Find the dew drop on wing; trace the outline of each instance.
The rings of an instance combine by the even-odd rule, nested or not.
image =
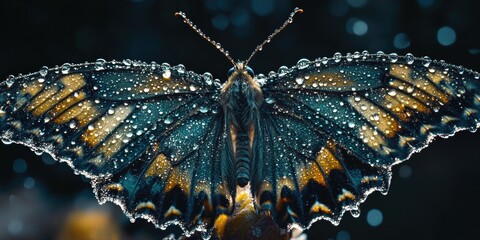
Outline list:
[[[213,77],[211,73],[207,72],[206,71],[203,75],[203,77],[205,81],[207,84],[208,85],[212,85],[213,83]]]
[[[262,86],[266,84],[266,79],[267,79],[265,75],[263,74],[257,74],[259,75],[255,76],[255,79],[260,86]]]
[[[342,56],[341,53],[337,52],[333,55],[333,58],[336,63],[340,62]]]
[[[281,77],[285,76],[288,71],[288,67],[284,66],[283,66],[279,67],[279,68],[277,72],[280,77]]]
[[[423,57],[422,62],[423,62],[423,66],[428,67],[429,67],[432,61],[428,56],[424,56],[426,57]]]
[[[351,215],[356,218],[357,218],[359,217],[361,213],[360,209],[358,209],[358,207],[356,208],[352,208],[350,211]]]
[[[172,123],[173,121],[171,117],[169,115],[166,119],[165,117],[164,123],[167,124],[167,125]]]
[[[180,64],[175,67],[175,68],[178,73],[181,74],[185,73],[185,69],[186,70],[184,65],[182,64]]]
[[[48,73],[48,68],[47,66],[43,66],[39,71],[39,73],[41,77],[45,77]]]
[[[414,63],[414,58],[413,54],[409,53],[408,53],[405,55],[405,59],[406,63],[410,65]]]
[[[323,57],[321,61],[322,63],[322,64],[326,65],[328,62],[328,58],[327,57]]]
[[[97,59],[95,63],[94,68],[97,71],[104,70],[105,68],[106,60],[101,58],[100,58],[98,59]]]
[[[13,84],[14,82],[14,78],[16,78],[12,75],[9,75],[7,78],[6,83],[8,88],[10,88]]]
[[[395,53],[391,53],[389,56],[390,62],[392,63],[396,63],[398,60],[398,55]]]
[[[308,59],[304,58],[300,59],[297,63],[297,65],[296,65],[298,69],[304,69],[308,67],[310,62]]]
[[[128,59],[124,59],[122,62],[125,66],[130,67],[132,64],[132,60]]]
[[[64,63],[61,67],[61,73],[63,74],[67,74],[69,73],[71,68],[71,64],[67,63]]]

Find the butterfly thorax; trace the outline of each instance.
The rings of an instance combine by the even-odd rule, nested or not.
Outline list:
[[[232,145],[233,156],[236,167],[236,178],[238,186],[244,186],[249,182],[250,170],[250,164],[252,145],[255,134],[255,123],[258,118],[259,109],[263,101],[263,96],[260,87],[247,70],[243,63],[237,63],[235,70],[229,77],[227,82],[223,88],[221,94],[222,104],[225,115],[225,122],[230,130],[229,133],[231,139]]]

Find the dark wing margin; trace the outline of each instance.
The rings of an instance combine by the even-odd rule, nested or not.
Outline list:
[[[480,128],[480,74],[460,67],[424,58],[415,58],[411,55],[403,56],[381,54],[356,54],[314,61],[302,60],[293,68],[281,68],[279,72],[259,81],[264,83],[262,88],[266,102],[261,106],[262,118],[257,124],[257,132],[254,142],[254,155],[252,163],[256,171],[252,173],[252,192],[260,212],[269,212],[281,227],[301,226],[306,228],[319,219],[328,219],[333,223],[338,224],[344,212],[350,210],[353,215],[358,215],[358,205],[366,199],[367,195],[376,190],[386,193],[389,187],[392,166],[405,160],[413,153],[425,147],[436,136],[448,137],[465,128],[473,132]]]
[[[68,64],[50,69],[45,68],[35,73],[11,78],[0,84],[0,137],[5,143],[13,142],[26,145],[39,152],[48,152],[58,160],[66,162],[77,172],[90,178],[96,194],[100,201],[113,201],[120,205],[131,218],[144,217],[159,226],[179,224],[187,233],[213,226],[215,219],[219,214],[232,212],[235,184],[229,183],[226,154],[225,124],[218,101],[219,83],[211,79],[209,74],[201,75],[185,71],[183,66],[170,67],[166,64],[148,64],[128,61],[120,62],[100,62],[72,65]]]

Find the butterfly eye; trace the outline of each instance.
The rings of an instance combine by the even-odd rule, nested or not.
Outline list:
[[[254,72],[251,68],[247,66],[246,69],[248,74],[252,77],[254,77]]]
[[[227,76],[228,77],[230,77],[233,73],[235,70],[235,68],[233,67],[228,71]]]

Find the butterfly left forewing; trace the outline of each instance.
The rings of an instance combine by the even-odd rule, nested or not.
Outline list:
[[[252,187],[261,209],[273,213],[279,224],[285,225],[293,223],[308,226],[317,216],[338,221],[345,209],[354,209],[373,190],[387,191],[392,165],[408,158],[411,153],[426,146],[434,135],[448,136],[461,129],[476,130],[480,124],[480,85],[479,74],[459,67],[425,59],[391,56],[383,54],[363,55],[357,53],[356,57],[341,57],[310,62],[300,61],[298,66],[286,70],[282,68],[278,74],[269,77],[262,89],[266,100],[262,107],[263,121],[258,124],[260,130],[254,144],[261,147],[252,163],[258,169],[252,178]]]
[[[131,217],[145,217],[160,225],[178,223],[190,232],[201,226],[212,226],[217,216],[223,213],[229,213],[233,204],[231,195],[235,186],[228,185],[225,174],[226,153],[225,126],[218,102],[219,84],[214,82],[208,74],[204,76],[185,71],[183,66],[171,67],[167,65],[149,64],[128,61],[120,62],[100,62],[94,63],[67,65],[9,79],[0,85],[0,127],[2,140],[24,144],[37,151],[46,151],[59,160],[67,162],[75,171],[89,177],[100,200],[109,200],[121,204]]]

